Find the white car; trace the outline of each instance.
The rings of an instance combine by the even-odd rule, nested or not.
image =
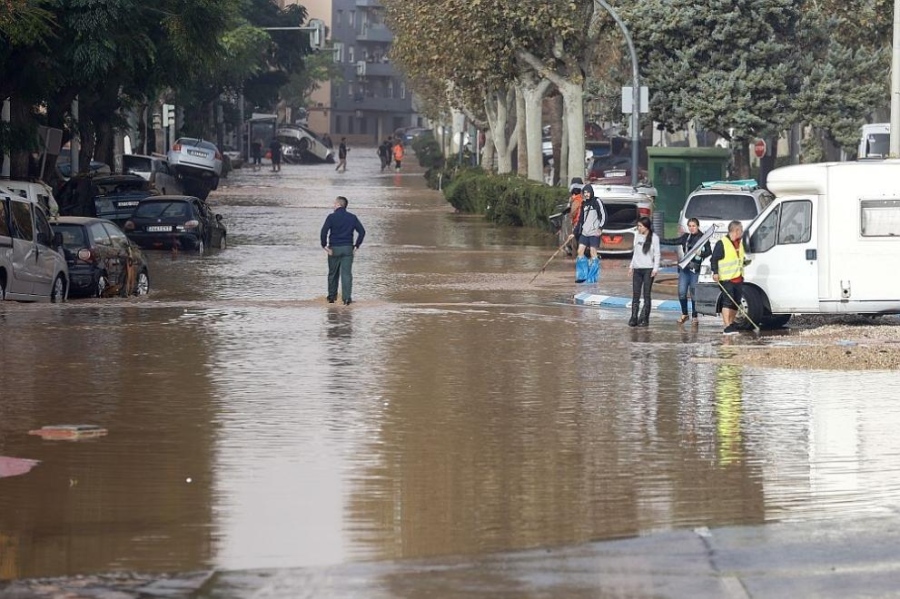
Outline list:
[[[122,156],[122,166],[123,174],[130,174],[137,175],[150,182],[153,187],[162,195],[181,195],[185,192],[174,171],[170,166],[167,159],[160,155],[155,156],[149,155],[127,154]]]
[[[184,137],[176,140],[171,149],[167,154],[168,163],[180,176],[199,179],[210,189],[217,189],[222,170],[223,157],[216,145],[208,141],[195,138]]]
[[[763,188],[754,180],[741,180],[739,181],[725,181],[705,182],[688,196],[679,215],[679,235],[687,232],[687,221],[691,218],[698,218],[700,231],[706,231],[711,225],[716,225],[717,230],[709,242],[713,244],[727,234],[728,224],[735,220],[740,221],[746,230],[748,224],[774,199],[773,195]],[[678,252],[681,259],[682,251],[680,247]]]

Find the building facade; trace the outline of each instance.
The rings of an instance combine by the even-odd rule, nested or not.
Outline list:
[[[407,88],[405,78],[388,59],[393,36],[383,21],[383,8],[378,0],[280,0],[279,5],[300,4],[307,8],[308,19],[322,19],[328,31],[328,42],[342,75],[341,80],[325,82],[312,94],[308,117],[309,128],[319,134],[329,134],[335,142],[345,136],[352,145],[376,145],[399,129],[412,126],[422,126],[424,119],[415,112],[412,95]]]

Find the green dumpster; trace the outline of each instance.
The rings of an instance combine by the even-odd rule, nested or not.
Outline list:
[[[658,193],[654,210],[664,212],[666,222],[677,222],[679,214],[688,195],[704,181],[725,180],[726,168],[731,156],[730,150],[721,148],[647,147],[649,176]]]

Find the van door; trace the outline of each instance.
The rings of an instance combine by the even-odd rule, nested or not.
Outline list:
[[[36,208],[33,212],[35,222],[35,238],[36,258],[34,278],[34,294],[44,297],[50,297],[59,258],[59,253],[52,246],[53,233],[49,223],[43,211]]]
[[[11,286],[16,282],[12,276],[13,268],[13,240],[10,228],[8,198],[5,196],[0,196],[0,277],[4,277],[4,288],[6,293],[15,292]]]
[[[24,295],[34,295],[35,274],[38,260],[37,248],[34,242],[34,222],[33,215],[34,205],[29,202],[13,198],[9,201],[11,230],[13,242],[13,249],[12,256],[13,270],[10,287],[17,289],[16,293]]]
[[[745,279],[761,288],[768,296],[773,313],[790,313],[819,312],[817,235],[814,227],[816,200],[811,198],[792,198],[776,204],[771,211],[755,223],[751,231],[748,250],[751,262],[745,267]]]

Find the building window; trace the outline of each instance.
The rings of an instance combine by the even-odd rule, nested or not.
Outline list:
[[[367,119],[365,118],[360,118],[359,121],[359,131],[362,135],[367,133]]]
[[[392,79],[387,82],[386,96],[385,97],[389,98],[393,98],[394,96],[394,84],[393,79]]]
[[[349,10],[349,26],[351,27],[355,27],[356,23],[356,12],[351,10],[350,12]]]
[[[341,63],[343,60],[343,55],[344,47],[343,43],[339,42],[334,42],[334,63]]]
[[[343,120],[341,115],[335,115],[335,133],[338,134],[343,133],[343,129],[342,122]]]
[[[401,82],[400,85],[400,98],[405,100],[406,96],[406,89],[405,82]]]
[[[348,49],[348,61],[351,63],[355,63],[355,50],[354,46],[349,46]]]
[[[352,83],[348,83],[348,97],[352,99],[354,96],[354,88]]]
[[[353,115],[349,115],[347,120],[348,122],[348,134],[353,134],[355,133],[354,128],[355,119]]]
[[[337,10],[336,19],[336,25],[340,26],[344,25],[344,11],[342,10]]]

